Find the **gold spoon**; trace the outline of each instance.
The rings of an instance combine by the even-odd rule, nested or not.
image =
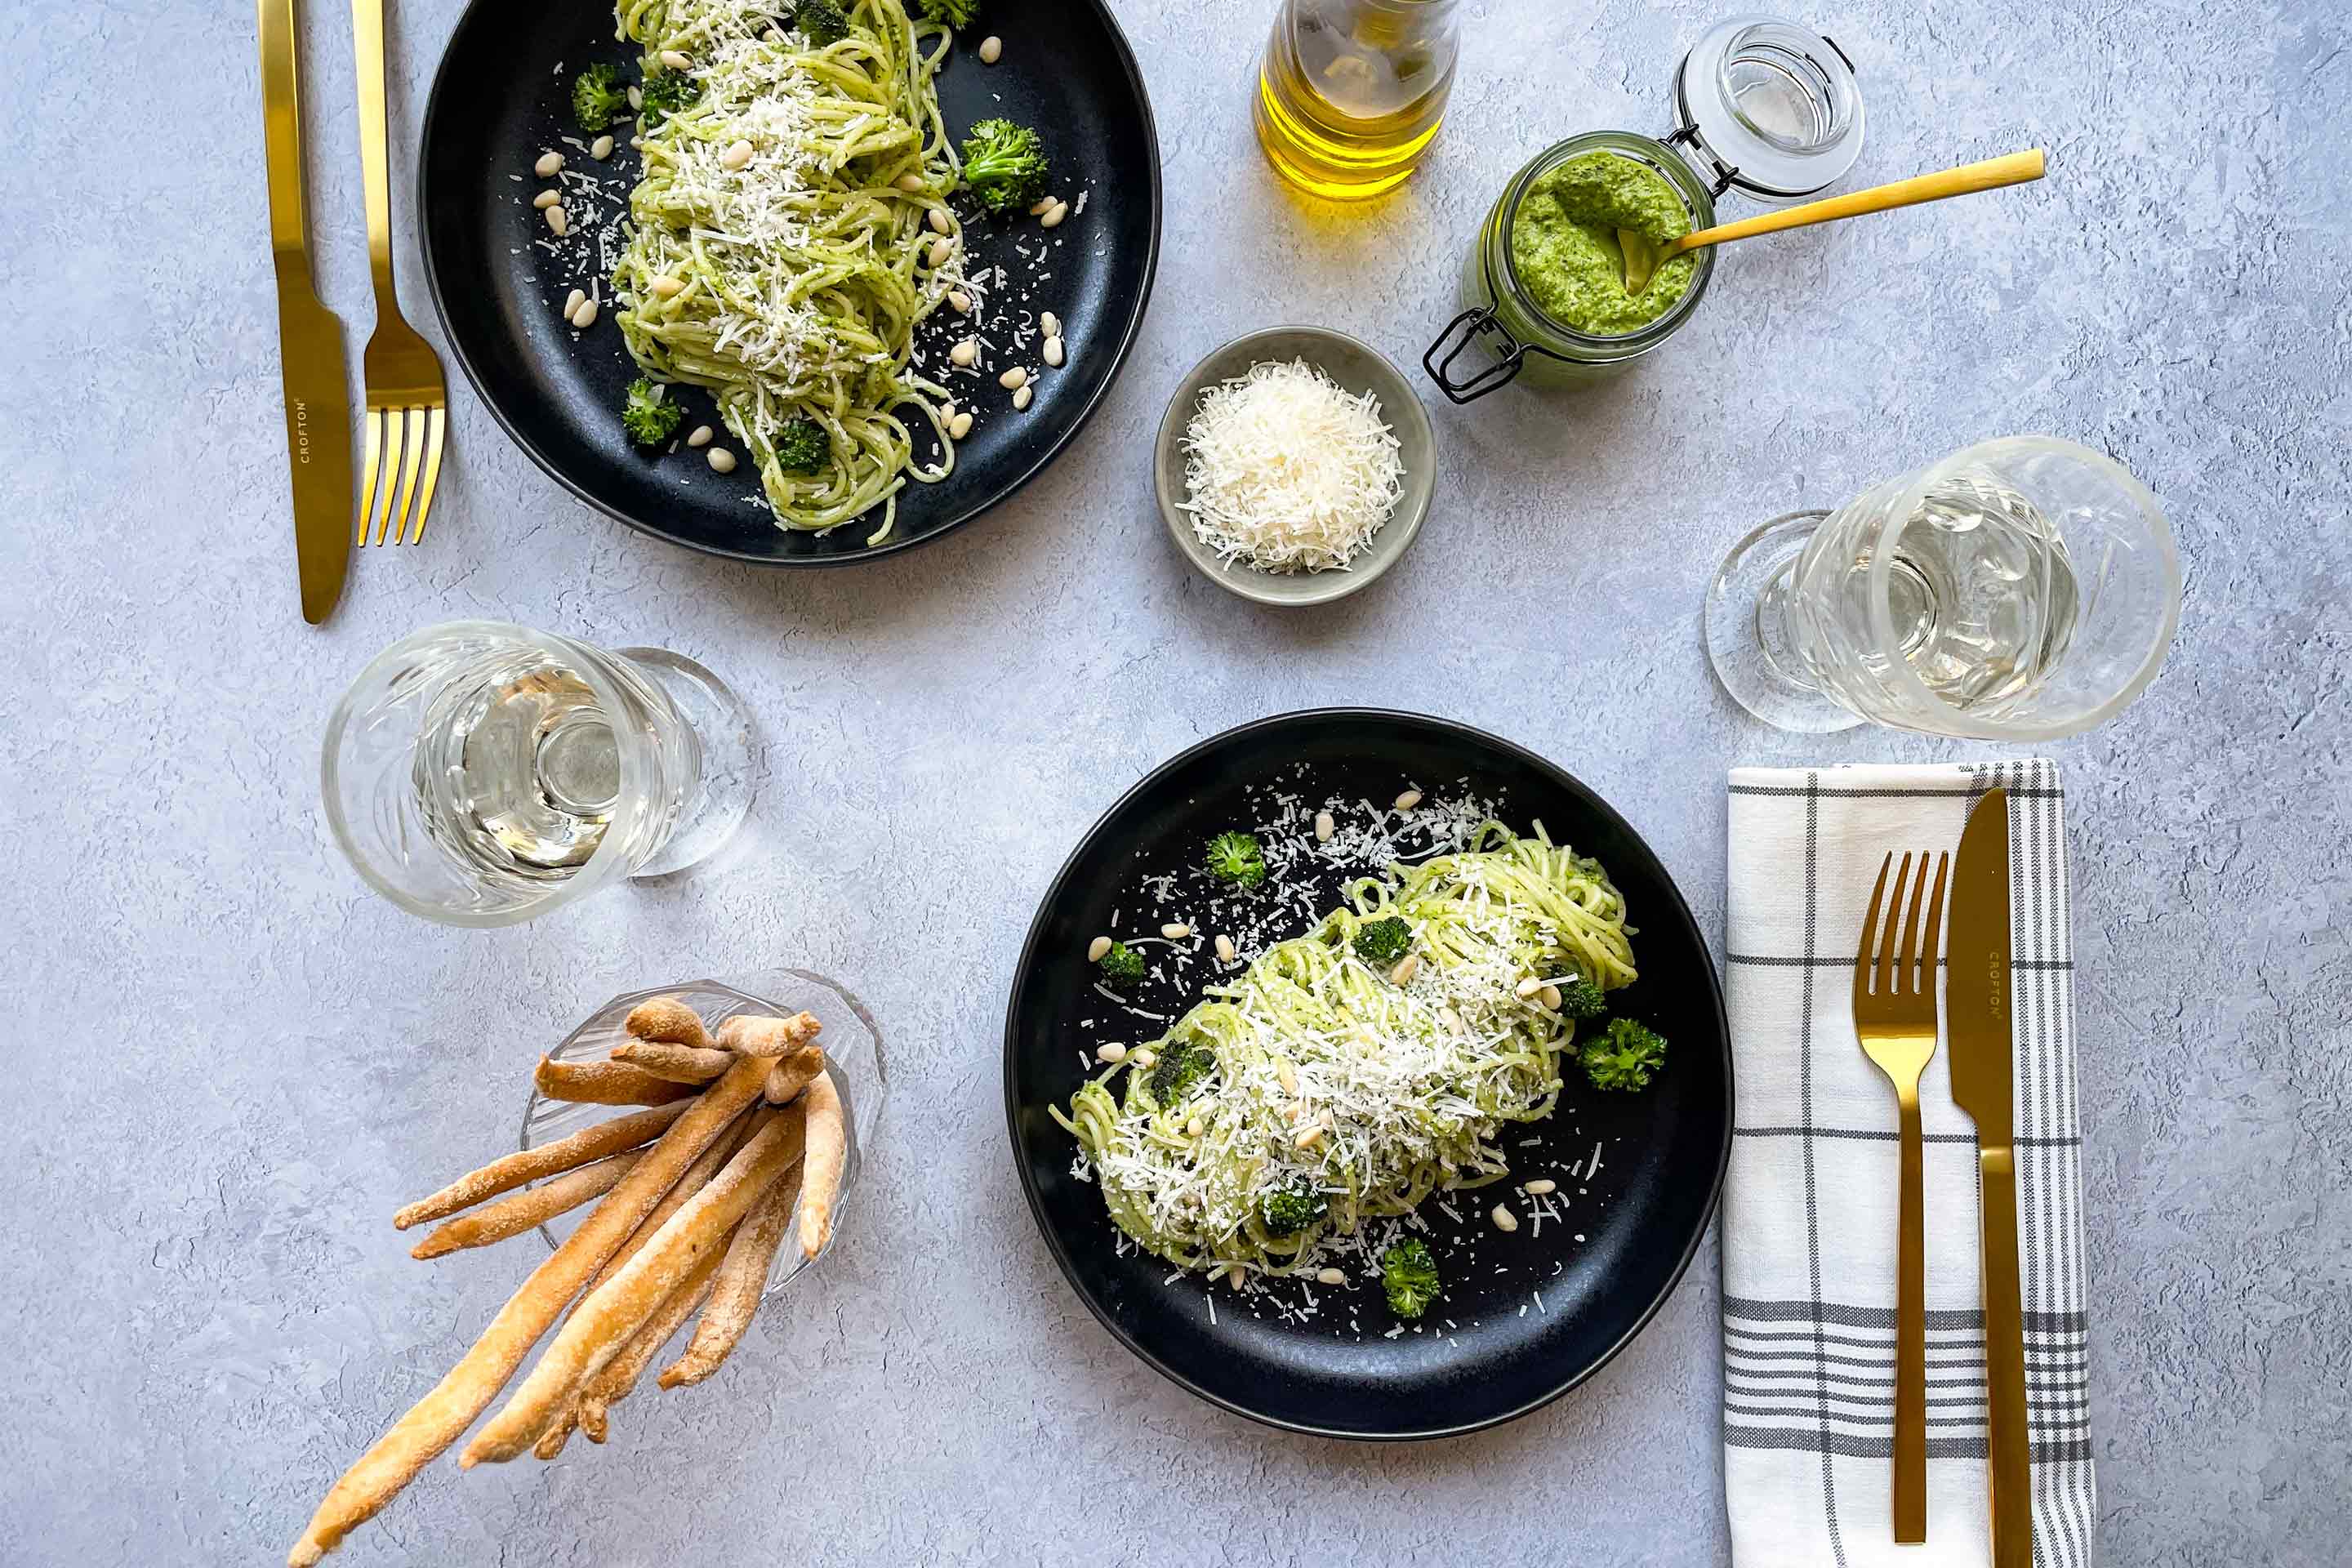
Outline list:
[[[1616,230],[1624,262],[1628,295],[1643,294],[1658,267],[1673,257],[1702,247],[2038,180],[2045,172],[2044,153],[2039,148],[1874,187],[1683,235],[1662,247],[1633,229]]]

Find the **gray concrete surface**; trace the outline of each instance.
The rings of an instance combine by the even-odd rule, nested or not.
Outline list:
[[[1271,0],[1119,4],[1164,118],[1167,254],[1141,347],[1100,416],[1045,479],[981,526],[874,570],[765,576],[642,540],[565,499],[458,389],[452,464],[429,544],[362,560],[333,624],[307,631],[294,607],[249,15],[235,6],[23,0],[0,15],[10,147],[0,168],[10,368],[2,376],[0,955],[13,1084],[1,1144],[16,1246],[0,1306],[0,1560],[69,1565],[274,1562],[336,1471],[456,1355],[511,1286],[513,1259],[411,1263],[388,1211],[509,1142],[531,1054],[615,990],[782,960],[840,974],[876,1005],[902,1075],[856,1233],[709,1389],[625,1406],[610,1448],[462,1476],[445,1460],[348,1547],[344,1562],[541,1564],[1573,1562],[1580,1567],[1724,1562],[1713,1247],[1647,1335],[1585,1391],[1478,1439],[1386,1449],[1276,1436],[1200,1405],[1118,1350],[1058,1280],[1018,1195],[996,1107],[1002,998],[1033,900],[1082,826],[1153,762],[1234,721],[1321,701],[1395,702],[1490,726],[1567,763],[1628,812],[1719,932],[1728,763],[1974,754],[1885,732],[1795,740],[1748,722],[1710,683],[1693,611],[1718,551],[1748,524],[1995,432],[2049,431],[2105,447],[2150,483],[2179,526],[2189,599],[2173,660],[2138,706],[2057,752],[2074,790],[2102,1552],[2114,1564],[2338,1563],[2352,1535],[2352,1009],[2347,473],[2352,17],[2320,0],[2093,7],[1865,0],[1820,14],[1865,74],[1872,127],[1857,183],[2045,143],[2053,177],[2032,191],[1759,243],[1727,257],[1703,316],[1645,375],[1579,403],[1509,395],[1437,416],[1447,470],[1416,553],[1376,588],[1320,614],[1255,611],[1191,577],[1157,531],[1147,440],[1180,369],[1232,331],[1292,319],[1345,327],[1408,362],[1447,312],[1460,247],[1501,181],[1541,142],[1592,126],[1664,129],[1668,73],[1717,7],[1477,0],[1457,106],[1423,179],[1376,212],[1310,211],[1273,186],[1251,145],[1244,84]],[[725,673],[758,708],[779,780],[721,864],[492,935],[425,927],[367,894],[333,852],[316,805],[315,743],[332,696],[375,648],[420,624],[480,614],[688,651]],[[308,53],[324,290],[361,342],[368,323],[346,16],[314,4]],[[457,0],[397,6],[394,135],[404,192],[425,85]],[[404,211],[407,300],[430,322]]]

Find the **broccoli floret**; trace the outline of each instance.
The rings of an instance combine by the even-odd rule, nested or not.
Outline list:
[[[694,79],[684,72],[660,71],[648,74],[642,84],[641,94],[645,112],[651,121],[679,111],[695,101],[699,90]]]
[[[1144,977],[1145,964],[1141,955],[1123,943],[1115,941],[1098,962],[1098,967],[1104,983],[1115,988],[1126,989],[1139,984]]]
[[[1571,980],[1555,983],[1561,997],[1559,1011],[1562,1016],[1574,1020],[1588,1021],[1601,1017],[1607,1010],[1607,1004],[1601,987],[1591,980],[1580,976]]]
[[[1214,1057],[1207,1048],[1197,1046],[1169,1046],[1158,1055],[1147,1082],[1154,1102],[1164,1109],[1180,1103],[1203,1080],[1214,1064]]]
[[[590,65],[576,76],[572,87],[572,103],[577,121],[583,130],[592,132],[603,132],[626,107],[626,90],[618,68],[609,63],[601,62]]]
[[[1641,1023],[1622,1017],[1610,1021],[1604,1037],[1584,1047],[1581,1055],[1592,1084],[1602,1089],[1637,1090],[1648,1086],[1664,1062],[1666,1040]]]
[[[648,378],[640,376],[630,385],[621,420],[626,431],[638,445],[649,447],[660,446],[674,435],[683,417],[683,405],[664,396],[664,387]]]
[[[1040,138],[1034,131],[1003,119],[991,119],[975,124],[962,147],[964,184],[991,212],[1001,214],[1029,205],[1044,193],[1048,164]]]
[[[851,26],[845,13],[830,0],[803,0],[793,13],[792,26],[804,36],[815,47],[824,47],[848,36]]]
[[[920,0],[920,9],[929,20],[960,30],[970,24],[979,10],[978,0]]]
[[[1266,868],[1259,841],[1251,834],[1230,830],[1215,836],[1208,844],[1204,864],[1212,877],[1241,888],[1255,888],[1265,879]]]
[[[1328,1201],[1322,1192],[1311,1184],[1303,1181],[1267,1194],[1260,1202],[1260,1215],[1266,1231],[1276,1237],[1290,1237],[1322,1220],[1328,1213]]]
[[[1383,1285],[1391,1309],[1402,1318],[1418,1319],[1440,1292],[1441,1283],[1434,1259],[1425,1243],[1418,1237],[1407,1237],[1385,1250],[1381,1260]]]
[[[1412,940],[1412,929],[1402,917],[1390,916],[1360,925],[1353,939],[1353,948],[1358,956],[1370,965],[1380,966],[1393,964],[1407,951]]]
[[[775,441],[777,463],[787,472],[811,473],[824,468],[831,459],[832,447],[831,437],[824,426],[815,420],[802,417],[785,425]]]

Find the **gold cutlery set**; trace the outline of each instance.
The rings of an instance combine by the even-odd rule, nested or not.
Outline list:
[[[258,22],[272,247],[278,301],[286,421],[302,607],[305,619],[315,626],[331,613],[341,595],[352,545],[422,542],[445,450],[446,384],[436,353],[400,315],[393,283],[383,0],[352,0],[365,210],[377,321],[362,359],[367,431],[363,477],[354,521],[351,411],[341,322],[317,297],[310,253],[298,80],[296,0],[259,0]]]
[[[1938,1035],[1936,973],[1948,873],[1953,880],[1943,1020],[1953,1100],[1975,1123],[1979,1146],[1982,1301],[1988,1393],[1987,1424],[1993,1568],[2032,1568],[2031,1492],[2012,1136],[2013,1059],[2010,1014],[2009,829],[2006,790],[1994,787],[1972,809],[1957,856],[1936,854],[1931,890],[1927,854],[1885,857],[1864,918],[1853,983],[1853,1019],[1864,1051],[1894,1085],[1899,1107],[1900,1169],[1897,1270],[1897,1333],[1892,1489],[1895,1541],[1911,1544],[1927,1540],[1927,1412],[1923,1139],[1917,1087]]]

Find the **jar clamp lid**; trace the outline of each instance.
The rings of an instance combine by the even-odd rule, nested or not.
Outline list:
[[[1834,41],[1791,23],[1759,15],[1729,18],[1703,36],[1676,67],[1673,90],[1676,130],[1664,140],[1685,152],[1718,195],[1732,188],[1765,204],[1788,203],[1811,198],[1840,180],[1853,166],[1864,140],[1864,109],[1853,66]]]

